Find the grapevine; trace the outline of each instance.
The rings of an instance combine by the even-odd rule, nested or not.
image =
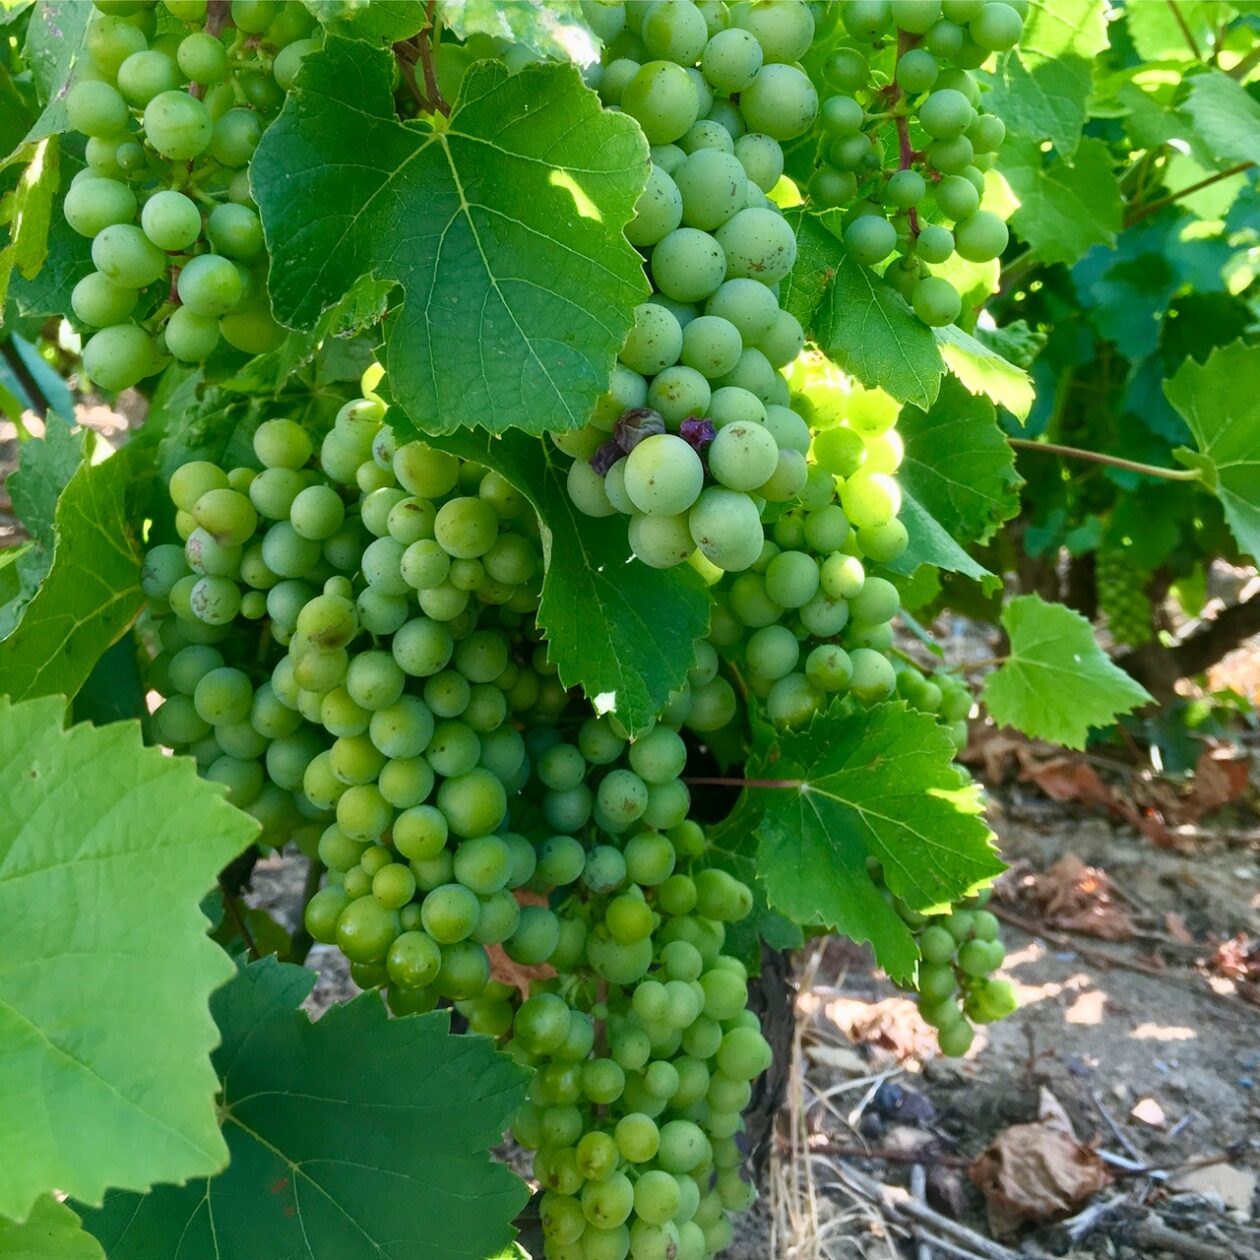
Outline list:
[[[36,1153],[27,1168],[0,1171],[0,1230],[59,1213],[114,1258],[177,1253],[208,1218],[262,1253],[321,1256],[336,1237],[306,1232],[309,1185],[355,1228],[344,1260],[386,1253],[377,1228],[463,1260],[505,1254],[531,1193],[547,1260],[708,1260],[725,1252],[757,1194],[746,1115],[777,1053],[753,1008],[762,956],[838,932],[865,946],[949,1057],[982,1053],[984,1029],[1017,1009],[991,885],[1002,868],[978,783],[960,762],[979,719],[1078,749],[1152,698],[1103,651],[1083,615],[1015,589],[1028,558],[1091,555],[1093,586],[1072,604],[1101,615],[1115,644],[1150,648],[1169,576],[1191,597],[1192,549],[1112,500],[1122,479],[1164,479],[1190,534],[1237,558],[1254,549],[1254,417],[1236,402],[1260,373],[1249,342],[1219,339],[1166,383],[1153,424],[1176,448],[1153,454],[1117,422],[1112,451],[1085,449],[1092,414],[1069,412],[1037,358],[1115,391],[1108,360],[1066,333],[1070,286],[1086,294],[1119,227],[1070,248],[1037,222],[1058,179],[1087,219],[1097,175],[1140,94],[1209,121],[1190,149],[1206,161],[1231,110],[1252,117],[1244,25],[1222,16],[1233,68],[1215,55],[1182,85],[1090,77],[1104,11],[1063,18],[1058,0],[617,0],[478,6],[447,0],[41,0],[15,6],[0,81],[22,112],[5,166],[0,399],[41,412],[44,436],[24,441],[10,498],[30,537],[0,562],[0,866],[43,884],[8,912],[0,1008],[26,1011],[41,1036],[15,1047],[22,1081],[74,1080],[88,1155],[65,1132],[62,1095],[0,1136]],[[1216,176],[1160,192],[1165,156],[1140,158],[1101,181],[1134,200],[1124,231],[1251,169],[1227,143]],[[46,370],[55,360],[82,392],[141,399],[144,421],[117,452],[65,424],[75,396]],[[278,853],[308,865],[292,935],[244,899],[253,863]],[[934,638],[953,602],[1001,623],[993,658],[961,665]],[[343,960],[360,995],[311,1023],[300,1011],[317,959]],[[26,986],[29,940],[77,979],[64,1010]],[[1069,55],[1094,93],[1051,111],[1041,76]],[[1122,388],[1152,410],[1152,348]],[[1071,494],[1071,511],[1021,512],[1018,451],[1030,501]],[[101,906],[83,931],[47,910]],[[173,940],[168,957],[136,933],[159,921]],[[505,1135],[527,1179],[490,1160]],[[179,1005],[168,1057],[154,1028]],[[100,774],[105,750],[126,750],[126,769]]]

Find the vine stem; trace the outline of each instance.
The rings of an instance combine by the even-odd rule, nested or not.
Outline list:
[[[915,154],[910,139],[908,119],[903,111],[897,110],[896,115],[896,129],[898,138],[899,160],[899,170],[908,170],[912,168]],[[919,37],[900,30],[898,37],[898,63],[902,56],[919,42]],[[911,205],[907,216],[912,239],[917,240],[920,230],[917,208]],[[894,81],[894,91],[890,99],[895,104],[902,94],[900,87]]]
[[[805,780],[795,779],[754,779],[738,777],[708,776],[684,777],[681,781],[689,785],[747,787],[767,789],[799,789],[806,786]]]
[[[437,82],[430,35],[436,30],[435,20],[436,0],[429,0],[426,9],[428,25],[416,35],[419,59],[424,77],[426,95],[430,106],[448,118],[451,113],[450,105],[443,97]]]
[[[1246,160],[1223,171],[1217,172],[1195,183],[1133,210],[1125,217],[1124,226],[1129,227],[1156,213],[1165,207],[1191,194],[1252,168],[1254,163]]]
[[[1136,473],[1174,481],[1194,481],[1202,479],[1197,469],[1172,469],[1130,460],[1107,454],[1055,443],[1010,437],[1008,441],[1014,448],[1043,452],[1105,465]]]
[[[256,961],[261,957],[257,946],[241,911],[239,897],[230,892],[225,882],[221,878],[220,883],[220,889],[223,895],[225,911],[232,920],[233,925],[245,944],[252,960]]]
[[[1182,34],[1189,50],[1197,61],[1203,61],[1203,55],[1193,34],[1181,10],[1178,0],[1167,0],[1167,3]]]
[[[208,34],[217,38],[226,24],[230,8],[230,0],[209,0],[204,30]],[[201,99],[205,93],[205,84],[191,82],[188,88],[188,93],[196,98]]]

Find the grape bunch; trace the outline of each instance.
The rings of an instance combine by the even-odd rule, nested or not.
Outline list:
[[[911,707],[923,712],[937,714],[947,727],[956,749],[960,751],[966,746],[968,735],[967,719],[973,702],[971,690],[963,679],[946,671],[937,671],[928,676],[916,666],[904,660],[898,660],[895,665],[897,694]]]
[[[807,186],[812,203],[822,208],[843,208],[843,241],[851,258],[868,267],[884,266],[883,278],[905,298],[925,325],[951,325],[961,314],[961,299],[953,283],[931,271],[956,256],[968,263],[987,263],[1001,256],[1009,237],[1001,217],[982,206],[986,170],[991,168],[1006,131],[1000,118],[983,111],[979,84],[972,73],[993,53],[1012,49],[1021,35],[1029,0],[848,0],[838,11],[849,39],[827,55],[822,72],[834,93],[822,100],[816,166]]]
[[[328,869],[304,916],[311,937],[342,950],[360,987],[379,987],[400,1015],[454,1002],[473,1030],[494,1036],[536,1075],[514,1131],[535,1156],[549,1260],[668,1257],[704,1260],[730,1243],[729,1213],[747,1206],[754,1193],[740,1173],[740,1115],[771,1052],[747,1003],[747,971],[723,949],[727,925],[750,913],[750,889],[706,860],[706,833],[691,817],[682,722],[698,705],[684,696],[633,742],[612,715],[599,716],[559,683],[536,624],[541,564],[536,516],[500,476],[420,441],[397,444],[372,387],[377,371],[317,443],[301,424],[279,417],[258,425],[248,467],[187,462],[169,480],[178,542],[153,545],[141,574],[159,646],[147,682],[165,698],[151,718],[154,738],[195,758],[203,774],[260,821],[267,845],[297,837]],[[490,950],[498,948],[517,965],[542,970],[526,995],[493,977]],[[717,676],[717,654],[702,642],[692,676],[698,693]]]
[[[1104,538],[1096,553],[1095,586],[1099,611],[1105,615],[1113,638],[1117,643],[1136,648],[1151,640],[1154,634],[1154,611],[1145,587],[1151,575],[1144,565],[1136,563],[1123,544]]]
[[[996,1022],[1013,1013],[1018,1004],[1012,983],[993,975],[1005,959],[1005,948],[1001,940],[999,919],[983,907],[988,899],[988,890],[939,916],[922,916],[895,901],[895,907],[915,933],[920,957],[915,978],[921,1017],[936,1030],[940,1050],[951,1057],[964,1055],[974,1039],[974,1025]]]
[[[588,14],[607,47],[590,79],[606,104],[635,118],[652,146],[649,180],[625,235],[642,252],[654,292],[637,310],[609,388],[584,429],[553,438],[571,459],[568,490],[578,509],[592,516],[628,515],[632,549],[646,564],[669,568],[697,554],[711,570],[740,571],[753,563],[762,548],[762,507],[791,499],[804,485],[809,435],[780,370],[795,359],[805,344],[801,326],[778,302],[779,285],[796,261],[796,234],[767,194],[783,175],[783,142],[805,135],[815,120],[818,93],[797,63],[814,38],[814,14],[802,0],[732,7],[674,0],[660,4],[589,6]]]
[[[267,264],[262,227],[249,188],[248,163],[270,118],[278,112],[306,54],[319,45],[318,28],[304,5],[276,0],[232,0],[225,29],[215,30],[205,0],[97,0],[85,41],[89,59],[64,102],[70,127],[86,137],[86,166],[73,177],[62,210],[72,230],[92,240],[93,271],[79,279],[70,298],[75,317],[94,332],[83,348],[86,373],[102,388],[117,391],[159,371],[171,357],[190,364],[206,360],[221,340],[251,355],[272,348],[284,334],[271,315],[265,292]]]

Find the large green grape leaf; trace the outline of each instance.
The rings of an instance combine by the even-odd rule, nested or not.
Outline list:
[[[27,1219],[21,1224],[0,1218],[0,1260],[106,1260],[98,1241],[82,1229],[80,1220],[72,1210],[51,1195],[45,1195],[38,1200]]]
[[[1093,245],[1113,245],[1122,226],[1123,203],[1109,148],[1103,142],[1089,137],[1081,141],[1071,159],[1060,157],[1046,163],[1037,138],[1012,136],[1003,146],[1000,158],[1001,170],[1021,204],[1011,217],[1011,225],[1040,261],[1075,264]]]
[[[1118,716],[1152,700],[1146,690],[1124,671],[1114,665],[1098,645],[1088,620],[1059,603],[1048,603],[1035,594],[1013,598],[1003,610],[1001,621],[1011,644],[1006,661],[985,679],[982,698],[997,723],[1012,726],[1035,738],[1042,738],[1073,748],[1083,748],[1091,727],[1111,725]]]
[[[1164,387],[1168,399],[1190,426],[1198,451],[1179,450],[1177,455],[1200,472],[1221,503],[1228,522],[1241,548],[1255,558],[1260,558],[1260,347],[1239,341],[1215,350],[1202,366],[1189,357]]]
[[[694,664],[695,640],[707,632],[711,600],[697,574],[687,565],[665,570],[654,569],[631,558],[624,516],[594,519],[580,513],[568,496],[561,458],[539,440],[520,433],[494,438],[477,432],[438,438],[436,444],[495,469],[526,496],[538,512],[546,570],[538,619],[547,636],[549,654],[565,687],[580,686],[601,710],[612,710],[633,734],[647,729]]]
[[[228,1158],[214,1113],[215,1077],[208,1057],[217,1035],[207,1004],[209,993],[231,975],[229,959],[206,938],[200,900],[225,864],[250,843],[258,829],[252,819],[225,803],[223,788],[198,778],[194,762],[142,746],[139,723],[62,728],[66,701],[55,695],[16,705],[0,696],[0,1091],[0,1150],[21,1155],[0,1160],[0,1215],[22,1219],[40,1196],[56,1188],[92,1204],[112,1185],[142,1191],[155,1182],[209,1175]]]
[[[1227,74],[1215,70],[1191,77],[1189,93],[1181,109],[1194,123],[1197,152],[1205,159],[1222,165],[1246,162],[1260,165],[1260,107],[1249,92]]]
[[[909,980],[918,957],[913,937],[872,880],[866,862],[872,857],[881,864],[886,887],[917,910],[940,907],[967,894],[1003,870],[984,821],[978,788],[961,788],[952,764],[955,749],[945,729],[931,716],[896,702],[858,710],[839,700],[802,730],[779,734],[773,742],[758,749],[749,767],[749,776],[783,782],[784,787],[748,789],[765,809],[759,828],[758,864],[770,904],[798,923],[826,925],[859,942],[870,941],[880,963],[895,980]]]
[[[802,927],[769,906],[758,866],[758,845],[757,828],[764,815],[764,802],[745,791],[730,814],[706,831],[705,865],[726,870],[748,886],[753,896],[753,908],[745,919],[727,926],[724,949],[738,958],[754,971],[760,968],[761,941],[777,950],[799,949],[805,942]]]
[[[447,1011],[390,1019],[378,994],[365,994],[312,1022],[299,1006],[314,985],[314,972],[267,959],[246,968],[211,1000],[223,1040],[213,1059],[221,1081],[220,1115],[232,1162],[220,1176],[178,1188],[163,1187],[145,1196],[111,1193],[99,1210],[85,1212],[84,1225],[104,1244],[110,1260],[251,1260],[479,1260],[498,1254],[512,1239],[511,1219],[527,1202],[529,1190],[510,1170],[488,1157],[523,1099],[528,1074],[482,1036],[452,1036]]]
[[[349,37],[389,44],[408,39],[429,24],[424,4],[413,0],[302,0],[305,6],[328,31]]]
[[[783,305],[799,319],[808,336],[828,358],[868,387],[879,387],[899,401],[927,408],[935,401],[944,369],[932,332],[918,320],[904,300],[874,272],[851,259],[837,234],[841,231],[839,212],[829,211],[821,215],[794,210],[787,215],[797,231],[798,254],[794,269],[784,285]]]
[[[250,166],[271,257],[269,287],[277,319],[291,327],[309,328],[365,274],[402,285],[403,303],[386,321],[387,368],[394,397],[430,431],[524,428],[533,433],[579,429],[602,394],[638,303],[648,294],[640,259],[621,234],[647,177],[647,146],[631,119],[604,111],[573,66],[531,65],[512,76],[501,62],[476,62],[468,71],[450,123],[427,130],[394,118],[389,52],[331,36],[322,51],[308,58],[279,118],[268,128]]]
[[[1022,422],[1027,418],[1035,397],[1032,382],[1027,372],[981,341],[954,325],[933,329],[940,353],[948,369],[972,395],[985,395],[994,405],[1003,407]]]
[[[905,456],[897,474],[899,481],[960,545],[986,542],[1001,523],[1014,517],[1020,509],[1018,489],[1022,483],[1014,468],[1014,452],[997,423],[993,406],[983,398],[972,397],[955,379],[946,378],[936,403],[927,411],[912,407],[903,408],[896,428],[905,444]]]
[[[142,605],[139,550],[125,505],[137,461],[129,447],[97,464],[81,463],[57,501],[51,566],[11,634],[0,643],[0,693],[19,699],[57,693],[73,698],[102,654],[130,623]]]
[[[1068,157],[1076,150],[1088,113],[1095,59],[1108,45],[1105,7],[1096,0],[1045,0],[1032,6],[1017,48],[999,58],[996,71],[990,78],[990,91],[985,108],[1001,117],[1013,135],[1051,141],[1060,154]]]
[[[91,241],[75,232],[65,220],[62,210],[65,194],[74,176],[85,167],[81,146],[76,143],[72,148],[66,139],[59,142],[55,198],[50,209],[45,242],[45,256],[41,266],[29,276],[21,267],[9,274],[8,291],[22,315],[66,315],[70,310],[70,299],[74,284],[93,269],[90,255]]]

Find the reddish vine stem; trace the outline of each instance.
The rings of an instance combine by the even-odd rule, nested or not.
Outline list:
[[[451,111],[450,106],[443,97],[437,82],[430,35],[436,29],[435,20],[436,0],[428,0],[426,7],[428,24],[416,37],[420,63],[424,77],[425,89],[429,107],[449,118]]]
[[[217,38],[226,24],[230,9],[230,0],[208,0],[206,20],[204,28],[206,33]],[[206,85],[194,82],[189,84],[188,90],[189,94],[198,99],[203,98]]]
[[[897,111],[896,116],[896,129],[898,138],[899,158],[899,170],[910,170],[916,155],[910,140],[908,120],[904,112]],[[901,30],[898,36],[898,60],[919,42],[919,37]],[[917,240],[920,230],[917,207],[911,206],[908,210],[907,217],[912,239]],[[894,79],[890,101],[893,105],[905,95]]]
[[[799,789],[805,786],[805,781],[797,779],[756,779],[736,777],[710,776],[683,777],[682,782],[691,785],[745,787],[769,789]]]

